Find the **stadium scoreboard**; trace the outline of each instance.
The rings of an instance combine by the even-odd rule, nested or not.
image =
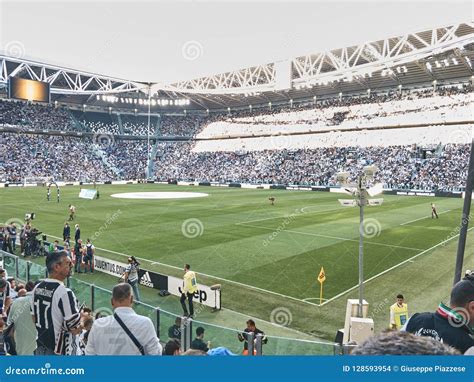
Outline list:
[[[49,103],[50,101],[50,88],[49,83],[21,78],[17,77],[10,77],[8,83],[8,92],[9,98],[31,101],[35,101]]]

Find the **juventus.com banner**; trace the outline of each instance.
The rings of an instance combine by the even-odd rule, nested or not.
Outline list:
[[[183,280],[172,276],[163,275],[156,272],[140,269],[139,271],[140,285],[160,290],[166,290],[171,294],[177,296],[181,296],[181,289],[183,284]],[[194,301],[210,307],[220,309],[221,307],[221,290],[213,290],[208,286],[198,283],[198,290],[194,295]],[[101,272],[114,276],[118,278],[122,276],[128,265],[123,263],[99,256],[94,256],[94,269]]]

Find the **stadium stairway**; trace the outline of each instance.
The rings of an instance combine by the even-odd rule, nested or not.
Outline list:
[[[124,131],[122,121],[121,115],[118,113],[116,114],[112,114],[112,121],[116,120],[117,123],[119,127],[119,130],[120,134],[124,134]]]
[[[73,122],[76,130],[79,131],[88,131],[88,129],[83,123],[79,121],[73,113],[68,109],[66,109],[69,116]]]
[[[158,150],[158,146],[159,142],[160,141],[156,140],[152,147],[150,158],[147,165],[147,175],[148,179],[150,179],[154,178],[155,170],[155,160]],[[157,130],[155,131],[158,131],[158,127]]]
[[[119,180],[121,177],[121,171],[116,167],[110,164],[107,158],[107,154],[102,149],[99,145],[95,144],[92,145],[93,151],[102,161],[104,165],[104,166],[111,170],[116,176]]]

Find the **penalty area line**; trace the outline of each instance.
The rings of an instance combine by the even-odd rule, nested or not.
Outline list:
[[[307,232],[291,230],[285,229],[278,231],[278,228],[273,228],[254,225],[248,224],[244,224],[244,226],[269,230],[274,232],[278,232],[292,233],[310,236],[326,238],[344,241],[356,242],[359,243],[359,240],[329,235],[318,234]],[[421,248],[416,248],[400,246],[390,244],[370,242],[371,241],[365,241],[364,244],[371,245],[375,245],[393,248],[397,248],[415,251],[421,251]]]
[[[418,221],[426,219],[432,217],[428,215],[429,216],[426,216],[406,222],[399,224],[402,226]],[[443,211],[438,214],[439,215],[449,212],[453,210],[445,210],[447,211]]]

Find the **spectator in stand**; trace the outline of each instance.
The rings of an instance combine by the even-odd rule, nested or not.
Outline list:
[[[53,252],[46,257],[46,265],[49,277],[38,284],[33,291],[33,295],[31,305],[31,310],[38,333],[36,355],[76,355],[80,354],[76,336],[81,332],[81,317],[79,309],[77,305],[77,299],[72,290],[64,286],[64,281],[70,274],[72,269],[72,265],[71,261],[64,252]]]
[[[147,317],[136,314],[132,309],[133,303],[133,293],[130,285],[126,283],[121,283],[114,287],[112,293],[112,305],[114,309],[114,314],[106,317],[101,318],[95,321],[90,332],[86,349],[86,355],[161,355],[162,351],[162,347],[156,335],[152,321]]]
[[[25,289],[21,289],[18,293],[19,297],[14,300],[11,306],[7,321],[8,328],[9,327],[13,326],[13,333],[17,355],[33,355],[37,347],[36,340],[37,333],[35,325],[32,320],[30,308],[32,300],[32,292],[35,285],[31,282],[27,282]]]
[[[9,283],[6,278],[6,272],[5,270],[0,268],[0,315],[4,317],[6,317],[8,311],[11,304],[11,287]]]
[[[205,329],[202,327],[198,327],[196,330],[196,337],[191,343],[190,349],[200,350],[206,352],[209,350],[211,344],[208,340],[207,344],[203,341]]]
[[[254,353],[256,353],[255,346],[257,335],[259,335],[263,336],[262,340],[262,344],[266,344],[269,340],[265,337],[265,333],[256,327],[255,321],[251,319],[250,319],[246,322],[247,326],[243,332],[238,334],[238,338],[240,342],[244,342],[243,356],[244,355],[248,355],[248,343],[249,333],[253,333],[254,335]]]
[[[474,271],[468,271],[463,279],[453,286],[451,293],[449,306],[441,303],[435,313],[415,313],[406,323],[402,330],[412,333],[418,336],[423,336],[430,337],[445,344],[456,348],[459,352],[464,353],[470,348],[474,346],[473,328],[474,324]]]
[[[444,344],[431,338],[416,336],[412,334],[404,332],[388,330],[377,335],[369,337],[365,342],[355,348],[350,355],[370,355],[374,356],[385,355],[459,355],[458,351],[446,344]]]
[[[15,278],[11,277],[8,277],[7,280],[10,286],[10,296],[13,301],[17,296],[17,292],[16,290],[17,286]]]
[[[181,317],[177,316],[175,320],[175,324],[171,326],[168,330],[168,335],[169,339],[174,339],[181,340],[181,325],[182,321]]]
[[[165,347],[163,351],[163,355],[168,356],[176,356],[181,354],[180,345],[180,341],[177,339],[171,339],[166,343]]]

